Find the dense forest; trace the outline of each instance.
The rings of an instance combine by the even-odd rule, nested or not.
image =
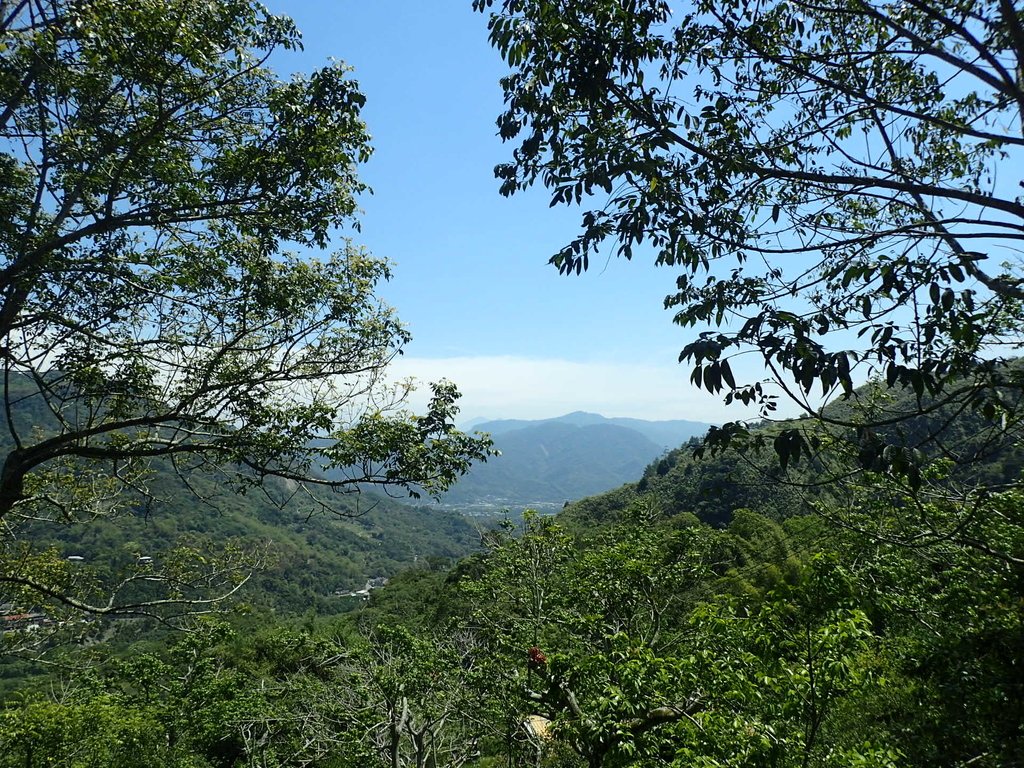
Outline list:
[[[338,234],[358,230],[359,167],[371,153],[359,84],[340,62],[284,80],[267,63],[303,44],[294,23],[249,0],[0,0],[0,329],[4,408],[0,422],[0,768],[512,768],[1024,766],[1024,367],[1017,358],[1024,321],[1023,233],[1024,9],[1011,0],[874,2],[595,0],[473,0],[507,69],[499,136],[516,147],[494,173],[503,196],[543,186],[554,205],[581,209],[580,233],[550,258],[559,273],[581,274],[598,253],[653,260],[676,271],[665,305],[688,335],[680,356],[692,386],[756,411],[667,451],[617,490],[569,503],[555,516],[513,509],[497,520],[470,520],[415,500],[441,497],[478,461],[499,460],[490,437],[457,430],[459,390],[441,380],[419,414],[386,375],[410,334],[376,292],[392,267]],[[587,477],[575,458],[553,480]]]
[[[1017,765],[1023,759],[1024,683],[1018,658],[1024,635],[1019,559],[1024,541],[1019,491],[987,497],[983,517],[966,527],[955,505],[937,496],[926,501],[893,487],[884,496],[875,484],[848,499],[839,526],[835,503],[807,499],[808,511],[777,517],[704,503],[711,526],[693,513],[675,511],[674,500],[693,491],[684,474],[665,473],[658,489],[640,492],[636,485],[571,506],[555,518],[529,513],[486,536],[485,550],[450,567],[426,563],[398,575],[354,614],[289,620],[228,613],[192,624],[189,632],[126,647],[112,643],[55,657],[61,671],[33,681],[7,703],[0,731],[2,765],[468,765],[963,765]],[[923,546],[908,546],[900,538],[924,536],[932,524],[956,525],[961,531]],[[984,534],[985,548],[969,544]]]
[[[613,492],[574,503],[554,517],[528,512],[482,532],[478,552],[461,560],[426,558],[346,609],[322,597],[317,603],[301,592],[302,575],[290,570],[262,572],[275,611],[246,602],[168,634],[150,620],[122,622],[100,642],[51,646],[42,672],[23,660],[8,665],[7,700],[0,723],[0,765],[138,766],[315,765],[319,766],[658,765],[1018,765],[1024,757],[1024,679],[1018,658],[1024,643],[1024,515],[1020,490],[993,491],[964,505],[959,493],[982,477],[994,488],[1020,473],[1020,452],[1012,439],[993,449],[986,418],[967,414],[950,426],[946,442],[966,458],[960,464],[932,455],[919,489],[890,470],[856,472],[855,479],[818,484],[814,479],[860,461],[834,432],[834,445],[781,471],[772,443],[695,458],[699,440],[654,461],[640,479]],[[783,435],[793,421],[753,428],[752,438]],[[95,554],[116,561],[118,544]],[[889,404],[893,411],[914,395],[901,394]],[[441,537],[424,522],[424,541]],[[260,592],[255,584],[242,595],[249,602]]]

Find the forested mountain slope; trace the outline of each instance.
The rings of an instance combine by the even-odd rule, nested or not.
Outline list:
[[[925,549],[887,545],[809,515],[776,522],[750,511],[738,512],[724,529],[708,526],[687,515],[662,516],[647,500],[629,505],[614,521],[584,532],[562,525],[558,517],[527,516],[520,527],[490,537],[487,549],[446,574],[423,566],[402,574],[373,596],[365,610],[324,625],[204,624],[164,652],[109,658],[83,683],[54,700],[40,684],[0,712],[0,767],[21,768],[36,758],[57,765],[85,748],[109,765],[214,766],[401,766],[589,768],[673,768],[692,764],[838,768],[953,768],[967,764],[1004,768],[1020,764],[1024,686],[1019,667],[1022,619],[1012,606],[1020,593],[1020,576],[976,549],[947,546]],[[879,522],[892,521],[895,510],[867,496],[856,500]],[[1001,531],[1018,556],[1024,543],[1011,524]],[[1021,505],[1009,494],[1000,503]]]
[[[118,499],[109,515],[40,520],[11,520],[7,523],[19,538],[55,548],[60,557],[74,559],[80,572],[107,585],[138,569],[140,562],[156,571],[188,549],[208,555],[229,550],[254,573],[235,600],[272,607],[280,612],[301,614],[311,609],[328,614],[351,608],[352,600],[334,594],[362,587],[369,578],[388,576],[423,559],[457,559],[479,548],[481,520],[471,522],[458,514],[429,505],[413,506],[377,492],[341,494],[315,490],[301,492],[289,482],[275,479],[241,494],[220,475],[186,467],[166,459],[153,461],[146,473],[118,489]],[[51,432],[55,418],[26,384],[23,394],[11,396],[11,417],[21,431]],[[0,448],[6,448],[10,438],[0,433]]]
[[[666,514],[692,513],[714,526],[727,525],[735,509],[752,509],[775,520],[810,513],[815,503],[841,499],[848,489],[879,474],[897,475],[906,482],[910,473],[917,480],[926,475],[960,493],[975,487],[998,489],[1019,483],[1024,462],[1020,427],[977,411],[941,407],[903,420],[903,414],[917,414],[921,406],[913,390],[882,392],[876,384],[859,387],[849,399],[832,402],[823,412],[831,424],[802,419],[754,425],[730,446],[719,451],[700,448],[702,442],[696,439],[665,454],[647,466],[638,479],[610,492],[582,499],[568,506],[561,515],[567,524],[589,525],[612,522],[617,514],[643,495],[655,499]],[[781,463],[776,440],[796,435],[804,442],[801,450]],[[860,430],[847,424],[864,418],[867,411],[872,419],[893,419],[893,426]],[[902,446],[898,452],[886,447],[894,443]]]
[[[678,766],[702,763],[859,768],[1014,766],[1023,753],[1020,594],[1024,543],[1020,491],[993,492],[963,518],[961,505],[944,489],[982,474],[1007,478],[1016,470],[1014,445],[968,462],[912,493],[900,476],[875,471],[865,484],[815,486],[815,472],[858,460],[838,441],[781,469],[770,438],[765,449],[692,457],[695,445],[683,446],[650,465],[640,480],[547,517],[530,513],[483,536],[484,548],[451,567],[423,558],[345,616],[290,625],[234,617],[231,624],[205,623],[164,650],[107,655],[88,683],[53,702],[40,677],[0,717],[0,766],[21,766],[35,757],[61,762],[81,743],[113,765],[147,764],[185,766],[311,765],[320,768],[430,764],[487,768],[498,764],[566,768]],[[268,508],[258,514],[268,528],[311,537],[307,522]],[[791,422],[752,429],[751,438],[776,435],[803,424]],[[965,437],[983,441],[984,418],[959,429]],[[36,724],[46,724],[46,737],[22,738]],[[281,576],[304,584],[300,566]],[[934,524],[949,525],[952,534],[936,538]],[[548,730],[542,740],[523,723]],[[972,439],[959,443],[965,459]]]
[[[660,447],[636,431],[611,424],[598,423],[580,426],[558,422],[548,422],[502,433],[494,436],[495,446],[502,454],[474,467],[443,497],[447,504],[488,502],[508,506],[528,506],[535,503],[560,503],[603,491],[634,478],[651,459],[662,451]]]
[[[333,593],[361,588],[369,578],[388,576],[421,560],[461,558],[479,548],[481,520],[471,521],[454,512],[427,505],[414,507],[378,494],[366,493],[331,499],[325,506],[298,498],[288,501],[288,488],[279,487],[276,494],[250,493],[242,497],[219,485],[214,477],[191,476],[188,487],[172,473],[158,470],[149,485],[158,498],[128,513],[111,518],[67,523],[38,530],[37,541],[48,541],[66,557],[82,558],[82,563],[105,581],[112,581],[143,558],[151,558],[155,568],[180,546],[214,552],[228,546],[251,553],[256,573],[236,596],[237,601],[271,606],[284,613],[300,614],[312,609],[327,615],[351,607],[351,600]],[[31,525],[22,530],[27,536],[36,533]]]
[[[537,505],[546,508],[602,492],[635,479],[649,462],[667,450],[696,435],[703,434],[710,425],[691,421],[651,421],[623,418],[606,418],[597,414],[576,411],[557,418],[534,421],[522,420],[502,420],[477,423],[472,428],[490,434],[501,454],[473,467],[443,499],[451,505],[484,505],[517,507]]]

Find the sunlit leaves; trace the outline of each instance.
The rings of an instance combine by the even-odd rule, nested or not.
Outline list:
[[[293,23],[248,0],[97,2],[32,0],[5,7],[0,19],[0,103],[0,337],[3,341],[8,444],[0,484],[0,514],[8,536],[19,518],[77,520],[123,512],[151,494],[145,482],[147,462],[162,458],[183,477],[200,470],[216,472],[241,491],[277,477],[301,492],[312,484],[343,492],[367,483],[436,494],[488,451],[489,442],[454,430],[457,391],[439,383],[427,414],[416,416],[400,411],[407,388],[385,384],[382,373],[410,335],[373,291],[389,276],[389,266],[346,241],[335,255],[321,255],[341,227],[357,228],[356,199],[366,188],[356,173],[372,151],[361,113],[366,100],[348,68],[339,63],[284,80],[265,64],[275,52],[301,46]],[[343,473],[333,479],[322,477],[325,464]]]
[[[599,248],[630,259],[642,252],[678,270],[677,291],[665,300],[680,326],[719,329],[684,347],[682,359],[693,365],[691,382],[733,400],[755,383],[736,376],[724,353],[756,352],[799,400],[818,388],[850,398],[854,383],[875,376],[923,397],[948,393],[965,376],[980,391],[999,385],[988,364],[994,347],[1018,341],[1022,295],[1014,257],[1023,212],[1011,178],[1000,183],[998,170],[1024,151],[1019,134],[1021,85],[1013,70],[1020,45],[1007,36],[1003,4],[935,2],[911,5],[705,2],[686,12],[658,0],[630,3],[508,0],[474,5],[490,12],[491,43],[509,62],[501,136],[519,142],[512,159],[497,169],[504,195],[539,183],[550,189],[552,205],[582,206],[581,234],[551,258],[562,274],[585,271]]]

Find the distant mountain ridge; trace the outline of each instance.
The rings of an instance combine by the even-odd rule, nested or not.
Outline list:
[[[597,414],[577,411],[556,418],[530,421],[515,419],[474,422],[472,429],[491,434],[501,455],[473,467],[443,499],[449,505],[511,507],[561,505],[565,502],[600,493],[634,480],[650,462],[668,450],[706,432],[710,424],[683,420],[659,421],[625,418],[607,418]]]
[[[475,420],[471,427],[475,431],[487,432],[494,436],[516,430],[534,427],[538,425],[556,423],[578,426],[587,426],[600,424],[624,427],[638,432],[663,449],[673,449],[695,436],[704,434],[712,424],[703,422],[684,420],[663,420],[655,421],[624,417],[605,417],[599,414],[582,411],[575,411],[558,417],[538,420],[505,419],[501,420]]]

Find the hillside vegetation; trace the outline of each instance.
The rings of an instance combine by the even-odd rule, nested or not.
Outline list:
[[[75,560],[73,583],[114,584],[131,575],[159,574],[164,565],[193,550],[212,558],[229,552],[236,579],[252,576],[233,598],[291,614],[301,614],[312,609],[328,614],[351,608],[352,601],[334,594],[362,587],[369,578],[389,576],[421,559],[461,557],[479,548],[482,519],[472,522],[451,511],[432,506],[416,507],[379,493],[364,491],[336,495],[320,489],[306,490],[282,478],[240,495],[225,475],[165,459],[150,462],[145,471],[117,490],[117,502],[104,514],[68,515],[51,519],[10,517],[7,527],[25,541],[47,542],[52,562]],[[13,379],[8,387],[13,396],[9,414],[18,428],[45,436],[59,431],[44,399],[26,381]],[[32,609],[31,596],[0,592],[0,603],[11,604],[8,612]],[[0,450],[10,447],[10,435],[0,435]]]
[[[734,509],[750,509],[777,521],[811,512],[818,504],[842,502],[844,495],[873,486],[879,473],[911,490],[932,467],[930,484],[961,496],[978,490],[1015,487],[1024,469],[1024,452],[1017,427],[985,417],[981,412],[949,406],[919,416],[920,398],[911,390],[885,390],[875,383],[856,388],[848,399],[837,400],[823,410],[824,419],[839,422],[870,409],[869,417],[901,418],[897,426],[860,430],[803,419],[762,424],[733,436],[733,443],[716,449],[714,430],[707,446],[699,439],[670,451],[648,465],[638,480],[608,493],[590,497],[569,505],[561,517],[578,525],[607,524],[639,497],[653,497],[666,514],[692,513],[713,526],[727,526]],[[780,464],[778,439],[797,432],[803,434],[807,448],[793,455],[785,467]],[[905,447],[897,459],[883,449],[894,442]],[[1014,360],[1009,369],[1020,367]]]
[[[1018,661],[1024,638],[1024,500],[1018,490],[989,492],[965,518],[959,497],[968,479],[1012,476],[1019,452],[1014,439],[981,455],[969,446],[992,448],[983,418],[963,414],[960,468],[943,455],[925,456],[922,485],[912,487],[903,473],[860,467],[863,457],[841,441],[782,469],[772,448],[692,457],[697,445],[683,446],[651,464],[636,483],[569,506],[554,518],[531,514],[484,535],[485,548],[450,567],[432,558],[398,574],[355,612],[302,622],[204,621],[163,650],[141,645],[127,655],[97,647],[92,675],[55,701],[42,678],[23,684],[22,698],[0,716],[0,765],[19,768],[37,758],[75,766],[82,743],[106,765],[233,766],[533,766],[573,768],[705,765],[824,766],[1015,766],[1024,758],[1024,681]],[[751,447],[794,427],[791,422],[751,429]],[[844,485],[816,486],[813,479],[844,465],[850,470]],[[295,534],[297,521],[270,515],[266,522]],[[283,571],[265,576],[291,584],[302,575]]]

